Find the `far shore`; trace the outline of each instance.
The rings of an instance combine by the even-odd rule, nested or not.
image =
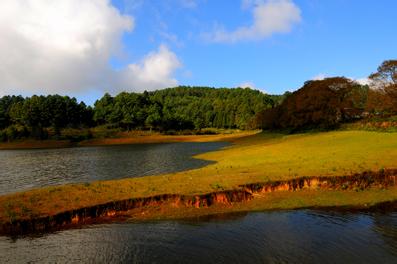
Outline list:
[[[260,132],[256,130],[254,131],[235,131],[231,133],[222,133],[211,135],[166,135],[154,132],[152,133],[120,133],[118,136],[110,138],[97,138],[85,140],[79,142],[75,142],[68,140],[37,140],[29,139],[17,141],[0,143],[0,150],[29,149],[63,148],[74,147],[102,146],[119,145],[139,144],[162,143],[193,142],[208,142],[225,141],[230,142],[235,140],[241,138],[253,135]]]

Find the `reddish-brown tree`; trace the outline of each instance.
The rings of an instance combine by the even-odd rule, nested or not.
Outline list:
[[[378,114],[384,115],[388,115],[397,113],[397,60],[386,60],[378,67],[377,72],[371,74],[369,77],[372,82],[371,84],[371,88],[368,95],[367,109],[371,112]]]
[[[360,85],[349,79],[342,77],[335,77],[322,80],[315,80],[306,82],[302,88],[294,92],[284,100],[280,106],[275,108],[266,110],[260,114],[262,128],[290,128],[294,129],[315,128],[330,128],[334,127],[340,123],[360,116],[365,104],[366,97],[366,93]]]

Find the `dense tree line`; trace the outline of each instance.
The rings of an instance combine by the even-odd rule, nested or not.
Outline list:
[[[267,95],[259,91],[239,88],[231,89],[223,88],[219,89],[204,87],[177,87],[157,91],[140,93],[130,93],[124,92],[114,96],[107,94],[95,102],[94,107],[87,106],[83,103],[67,96],[56,95],[24,97],[20,96],[5,96],[0,99],[0,140],[4,141],[27,137],[44,139],[50,136],[58,135],[63,128],[84,128],[101,125],[112,128],[119,128],[124,130],[139,129],[153,129],[161,131],[193,129],[199,130],[204,127],[225,128],[236,128],[245,129],[251,125],[255,115],[262,110],[277,105],[281,97]]]
[[[377,116],[382,118],[397,114],[397,60],[390,60],[382,63],[376,72],[368,76],[371,81],[370,85],[361,85],[356,82],[346,78],[342,77],[327,78],[323,80],[319,80],[307,81],[303,87],[287,96],[280,105],[269,109],[265,109],[257,114],[255,119],[255,123],[258,127],[266,129],[285,129],[298,130],[314,128],[322,128],[329,129],[337,127],[340,123],[350,122],[359,119]]]
[[[0,99],[0,140],[11,140],[19,138],[30,137],[44,139],[48,137],[48,130],[45,128],[51,128],[55,135],[59,133],[60,129],[67,127],[79,128],[92,125],[92,109],[88,107],[82,102],[78,103],[76,99],[65,96],[54,95],[44,96],[35,96],[25,98],[18,96],[5,96]]]
[[[182,86],[180,87],[172,88],[139,94],[135,93],[121,93],[114,97],[106,94],[99,100],[95,102],[94,113],[94,121],[98,124],[110,124],[127,129],[140,128],[138,129],[149,128],[164,131],[171,130],[200,129],[205,127],[224,128],[237,128],[244,129],[251,125],[254,115],[262,110],[273,106],[277,103],[278,97],[267,95],[259,91],[248,89],[239,88],[233,89],[222,88],[218,89],[205,87],[188,87]]]

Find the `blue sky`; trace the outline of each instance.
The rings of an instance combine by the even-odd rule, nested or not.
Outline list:
[[[98,0],[108,6],[102,8],[105,19],[100,18],[97,23],[109,23],[109,34],[102,38],[113,47],[103,51],[99,54],[108,54],[100,60],[85,54],[86,62],[70,56],[70,61],[82,66],[78,72],[73,72],[73,67],[65,68],[61,59],[55,62],[43,55],[37,55],[41,62],[46,60],[59,66],[59,71],[70,73],[70,78],[57,77],[47,83],[38,82],[30,87],[25,83],[15,81],[2,84],[0,79],[0,93],[6,93],[5,86],[13,88],[7,91],[29,95],[35,93],[61,93],[70,94],[91,103],[105,92],[117,93],[123,90],[132,91],[152,90],[174,85],[197,85],[219,87],[234,87],[244,84],[274,94],[297,89],[307,80],[320,77],[341,75],[357,79],[364,78],[374,71],[383,60],[396,58],[397,24],[394,13],[397,9],[397,0],[269,0],[113,0]],[[256,9],[262,6],[265,10],[270,4],[277,5],[258,20],[253,15]],[[29,73],[31,80],[49,76],[53,67],[47,67],[45,72]],[[92,36],[91,27],[84,31],[80,31],[78,36],[84,34]],[[57,86],[62,82],[66,86],[59,89],[38,87]],[[96,65],[105,64],[91,72],[88,65]],[[74,80],[76,75],[95,76],[90,79],[83,77]],[[104,79],[92,81],[96,75],[101,75]],[[262,25],[278,21],[282,25]],[[34,12],[34,7],[19,13]],[[5,47],[0,45],[0,58]],[[87,5],[87,14],[93,8]],[[255,29],[255,23],[264,30]],[[115,8],[118,15],[108,9]],[[13,72],[7,72],[7,77],[12,76]],[[132,69],[133,74],[123,72]],[[76,7],[76,12],[81,9],[81,5]],[[93,62],[84,66],[89,59]],[[280,3],[285,5],[277,10]],[[111,20],[105,20],[110,16],[114,16]],[[266,20],[266,14],[272,18]],[[10,60],[11,69],[14,61]],[[41,13],[43,8],[37,7]],[[65,58],[66,53],[59,57]],[[75,37],[77,33],[69,36]]]
[[[290,33],[274,35],[261,40],[243,41],[236,43],[209,43],[200,38],[201,33],[210,31],[215,23],[219,23],[230,29],[252,22],[251,10],[243,10],[241,0],[220,0],[216,1],[201,1],[193,8],[170,7],[165,9],[163,1],[150,1],[131,12],[136,18],[136,31],[125,36],[126,49],[131,49],[133,57],[135,52],[144,53],[152,49],[160,42],[169,45],[182,61],[184,66],[177,76],[180,84],[195,85],[224,86],[232,87],[249,81],[271,93],[279,93],[300,87],[304,81],[319,75],[343,75],[356,78],[367,77],[384,59],[396,58],[396,45],[397,41],[395,11],[397,7],[397,1],[389,0],[373,1],[351,0],[308,0],[294,1],[301,11],[302,21],[293,27]],[[166,26],[165,32],[177,36],[178,44],[166,39],[159,34],[162,23]],[[122,10],[126,9],[123,1],[114,1],[115,5]]]

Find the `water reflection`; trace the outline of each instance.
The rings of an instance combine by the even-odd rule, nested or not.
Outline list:
[[[373,220],[374,218],[372,229],[373,227],[373,232],[375,232],[381,235],[385,243],[389,248],[390,251],[396,256],[397,256],[397,217],[390,217],[386,215],[378,214],[379,215],[374,215]]]
[[[95,226],[85,229],[69,230],[34,238],[23,238],[15,240],[8,238],[0,238],[0,252],[4,261],[21,262],[31,261],[35,262],[118,263],[397,263],[397,213],[381,214],[362,214],[330,213],[311,211],[289,211],[285,212],[257,213],[234,216],[229,220],[224,217],[197,221],[177,221],[115,224]]]
[[[95,180],[103,180],[150,175],[180,171],[207,165],[209,161],[194,159],[190,156],[216,150],[229,144],[222,142],[210,142],[208,143],[186,143],[133,145],[54,149],[28,150],[6,150],[0,151],[0,194],[24,190],[31,188],[52,185],[80,182],[87,182]]]

